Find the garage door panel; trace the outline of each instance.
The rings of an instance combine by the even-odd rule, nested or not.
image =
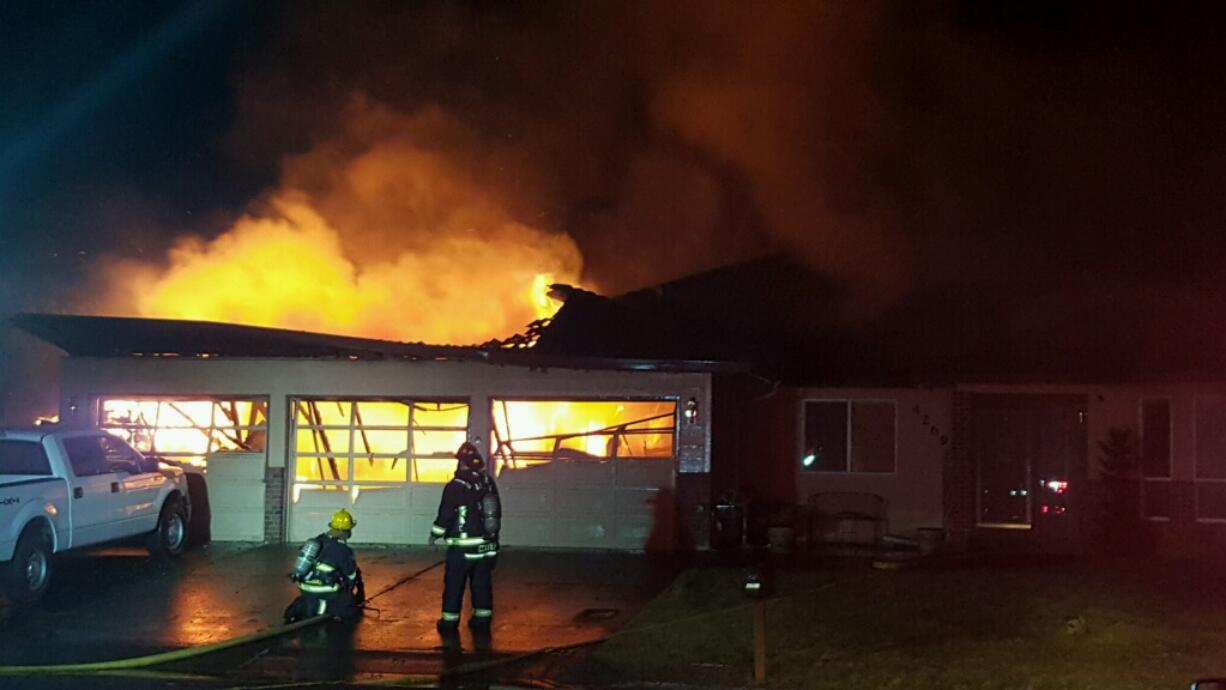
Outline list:
[[[557,510],[561,517],[571,515],[611,515],[614,511],[615,502],[612,487],[591,489],[575,487],[576,488],[560,488],[557,492]]]
[[[641,516],[623,516],[618,517],[615,531],[611,539],[612,543],[611,548],[641,550],[647,548],[649,543],[654,547],[660,540],[665,540],[671,544],[671,525],[667,524],[657,525],[655,520],[649,517]],[[660,530],[660,534],[655,533]]]
[[[538,487],[526,486],[504,487],[500,485],[499,490],[503,514],[509,519],[518,516],[548,515],[553,513],[555,509],[554,492],[552,487]]]
[[[303,490],[291,507],[290,540],[294,542],[301,542],[311,538],[326,530],[328,522],[335,511],[352,507],[348,492],[340,491]]]
[[[265,458],[264,454],[240,453],[219,453],[206,456],[208,471],[205,481],[209,499],[210,525],[211,538],[215,541],[262,541],[264,536],[265,484],[264,478]]]
[[[538,515],[504,519],[502,524],[501,539],[503,544],[515,546],[529,546],[552,545],[555,541],[552,515]]]
[[[585,486],[614,485],[614,467],[612,462],[567,462],[565,463],[555,463],[554,470],[557,485],[564,486],[581,485]]]
[[[409,515],[417,517],[425,517],[432,521],[436,516],[445,484],[426,484],[424,485],[411,485],[408,489],[408,504],[407,511]]]
[[[647,487],[656,488],[672,486],[674,474],[674,465],[671,458],[667,459],[649,458],[651,459],[618,459],[617,464],[617,474],[616,481],[619,486],[634,487]]]
[[[619,516],[654,515],[661,491],[657,489],[633,489],[619,488],[611,492],[610,501],[614,510]]]
[[[456,465],[450,455],[467,436],[468,404],[460,399],[344,399],[303,397],[292,400],[290,446],[287,460],[291,467],[306,469],[296,473],[292,490],[300,499],[290,505],[290,532],[293,539],[308,538],[325,528],[331,513],[343,507],[352,511],[358,524],[353,536],[360,543],[425,543],[444,488]],[[352,470],[339,472],[337,476],[313,471],[319,455],[335,456],[339,468]],[[317,486],[341,487],[341,491],[322,491]]]
[[[356,543],[405,543],[410,541],[410,533],[405,527],[405,516],[409,503],[409,492],[402,488],[364,488],[359,489],[358,496],[352,507],[348,508],[357,522],[352,541]]]
[[[558,546],[578,548],[612,548],[612,538],[614,530],[612,515],[607,514],[602,516],[577,516],[573,518],[560,516],[557,518],[555,534]]]
[[[551,464],[543,464],[524,468],[517,468],[505,467],[499,472],[497,480],[501,490],[503,484],[521,486],[530,486],[553,485],[553,473]]]

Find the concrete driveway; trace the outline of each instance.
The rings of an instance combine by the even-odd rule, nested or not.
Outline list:
[[[429,674],[475,661],[504,658],[543,648],[595,640],[618,628],[672,580],[673,564],[636,554],[505,549],[495,573],[495,614],[493,632],[487,645],[473,640],[462,625],[459,645],[443,644],[433,627],[440,610],[442,549],[357,547],[372,606],[350,640],[321,627],[178,664],[171,669],[228,679],[262,677],[325,680],[404,674]],[[295,545],[250,546],[219,544],[194,551],[166,566],[137,549],[114,548],[59,559],[51,592],[36,609],[0,611],[0,665],[48,664],[116,659],[217,642],[279,624],[283,608],[296,594],[287,577],[296,551]]]

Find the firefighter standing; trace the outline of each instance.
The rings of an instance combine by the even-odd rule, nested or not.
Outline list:
[[[454,632],[458,627],[466,583],[471,589],[472,614],[468,625],[475,633],[489,632],[493,608],[492,576],[499,548],[500,508],[497,487],[485,470],[485,463],[480,453],[472,443],[465,441],[456,452],[457,468],[454,477],[444,488],[437,517],[431,529],[429,543],[433,545],[440,538],[447,544],[441,617],[437,624],[439,632],[445,634]]]
[[[364,584],[352,550],[346,543],[356,523],[349,512],[342,509],[333,514],[329,523],[329,530],[305,542],[300,550],[290,577],[299,587],[301,594],[287,608],[283,616],[287,623],[319,615],[330,615],[341,621],[356,622],[361,616],[361,605],[365,599]]]

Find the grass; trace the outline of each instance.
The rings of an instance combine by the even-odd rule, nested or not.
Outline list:
[[[776,596],[767,603],[768,685],[799,688],[882,689],[988,689],[995,688],[1148,690],[1186,688],[1193,678],[1226,674],[1226,568],[1170,563],[1140,565],[1114,562],[1002,567],[976,566],[881,571],[780,573]],[[595,653],[594,661],[611,671],[630,678],[693,681],[710,685],[713,672],[723,684],[745,684],[752,668],[752,607],[739,592],[741,570],[707,568],[687,571],[669,589]]]

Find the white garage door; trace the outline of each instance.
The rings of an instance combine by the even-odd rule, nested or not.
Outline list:
[[[673,545],[676,405],[672,400],[560,401],[492,400],[494,425],[491,456],[503,503],[503,544],[513,546],[626,549],[669,548]],[[427,539],[444,483],[452,477],[455,464],[452,453],[466,437],[469,408],[460,401],[386,400],[294,400],[295,473],[290,496],[290,540],[297,542],[321,533],[334,510],[348,508],[359,522],[353,538],[357,542],[422,544]]]
[[[99,427],[126,440],[141,452],[196,467],[205,473],[208,496],[211,540],[216,541],[262,541],[264,537],[264,476],[265,472],[268,402],[266,398],[243,398],[184,396],[132,397],[114,396],[99,399]]]
[[[606,549],[671,549],[674,543],[674,502],[676,403],[668,400],[639,401],[548,401],[494,400],[492,409],[495,435],[493,455],[504,509],[503,540],[505,544]]]
[[[289,540],[299,542],[323,532],[332,513],[341,508],[351,510],[358,524],[353,535],[354,542],[406,544],[426,542],[444,484],[452,477],[455,464],[453,453],[466,438],[469,406],[463,401],[429,400],[363,400],[299,399],[292,401],[293,479],[290,489]]]

